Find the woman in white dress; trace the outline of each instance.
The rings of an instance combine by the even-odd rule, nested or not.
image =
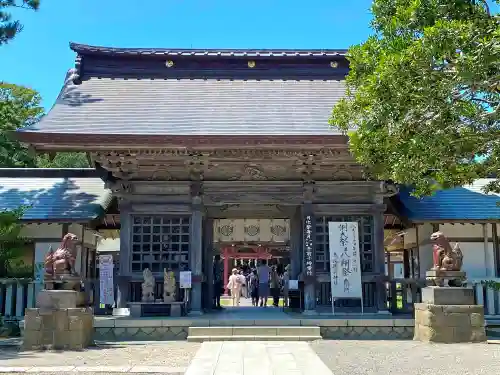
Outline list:
[[[243,283],[242,277],[243,279],[243,276],[238,275],[238,271],[235,267],[232,271],[232,274],[229,278],[228,284],[227,285],[227,289],[231,291],[232,305],[235,306],[239,306]]]
[[[290,265],[285,266],[285,272],[284,272],[282,280],[283,288],[283,303],[284,307],[288,307],[289,290],[290,270]]]

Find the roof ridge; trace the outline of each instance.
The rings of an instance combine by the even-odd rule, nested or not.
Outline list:
[[[171,56],[175,55],[192,56],[226,56],[224,57],[239,56],[256,57],[261,56],[284,57],[305,57],[336,56],[343,57],[347,54],[347,49],[292,49],[266,48],[173,48],[147,48],[125,47],[116,47],[96,46],[70,42],[70,48],[75,52],[84,54],[89,53],[129,55],[160,55]]]
[[[0,168],[0,177],[3,178],[100,178],[99,172],[93,168]]]

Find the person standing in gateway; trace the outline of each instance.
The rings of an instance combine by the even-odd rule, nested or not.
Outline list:
[[[220,302],[223,288],[223,274],[220,256],[219,254],[214,256],[213,271],[213,309],[222,309]]]
[[[269,291],[270,269],[267,264],[267,260],[261,260],[261,264],[258,268],[257,271],[259,282],[259,286],[258,288],[260,300],[260,306],[267,307],[267,300],[269,296]]]

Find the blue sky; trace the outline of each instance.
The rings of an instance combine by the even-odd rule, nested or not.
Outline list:
[[[306,1],[288,0],[265,0],[243,1],[215,0],[147,0],[139,2],[130,0],[42,0],[40,11],[35,13],[21,10],[14,13],[26,25],[22,33],[8,45],[0,47],[0,80],[31,87],[42,94],[44,106],[49,110],[59,92],[67,70],[74,66],[74,54],[67,45],[71,41],[88,44],[121,47],[209,48],[345,48],[364,41],[370,33],[369,22],[371,17],[369,11],[371,0],[310,0]]]

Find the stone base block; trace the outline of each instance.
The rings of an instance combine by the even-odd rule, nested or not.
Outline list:
[[[180,304],[171,304],[170,316],[173,317],[181,317],[182,313],[182,309]]]
[[[463,271],[458,271],[436,270],[431,270],[426,272],[426,279],[429,286],[440,286],[442,287],[447,286],[454,287],[458,287],[462,286],[466,279],[466,273]]]
[[[26,309],[25,314],[23,342],[23,348],[26,350],[39,350],[43,349],[66,350],[80,350],[88,347],[93,344],[93,335],[94,331],[93,316],[93,309],[89,307],[79,308],[74,307],[72,308],[30,308]]]
[[[426,342],[449,343],[474,342],[486,342],[484,311],[483,306],[477,305],[440,305],[425,303],[417,303],[415,306],[415,321],[414,340]]]
[[[431,286],[422,289],[422,302],[435,305],[474,305],[474,292],[472,288],[462,287],[442,287]]]
[[[78,298],[78,292],[70,290],[45,290],[40,291],[37,296],[36,303],[37,308],[50,308],[48,309],[57,308],[73,308],[77,306]]]

